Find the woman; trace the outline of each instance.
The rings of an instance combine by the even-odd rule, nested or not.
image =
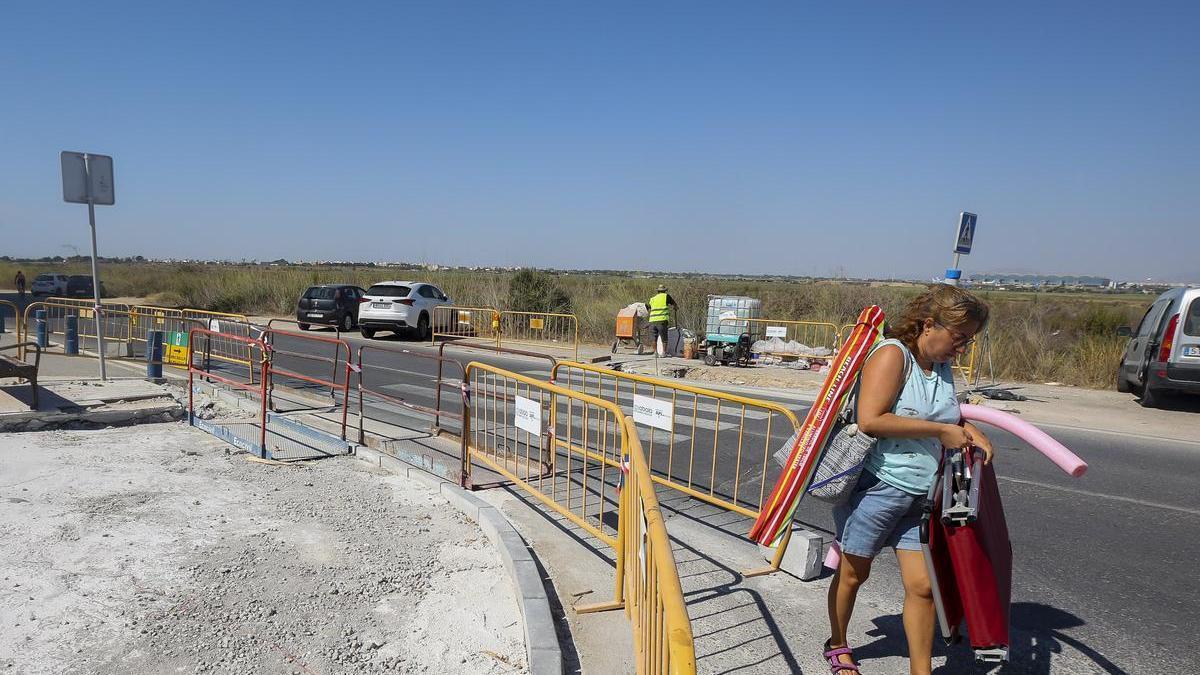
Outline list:
[[[832,636],[824,648],[832,673],[858,673],[846,636],[858,588],[868,579],[873,557],[886,545],[895,549],[905,592],[903,623],[909,648],[910,672],[914,675],[929,675],[935,618],[931,587],[918,540],[922,502],[936,474],[943,448],[964,449],[977,445],[991,461],[992,445],[971,423],[961,424],[950,361],[967,350],[988,318],[988,306],[964,290],[946,285],[936,285],[913,300],[868,357],[861,374],[856,416],[860,430],[879,440],[866,459],[862,476],[848,502],[833,509],[842,560],[829,588],[828,605]]]

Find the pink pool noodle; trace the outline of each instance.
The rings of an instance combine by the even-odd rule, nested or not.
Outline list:
[[[1089,467],[1084,461],[1057,441],[1030,423],[1011,414],[978,405],[962,404],[960,408],[963,419],[988,424],[1013,434],[1041,452],[1065,472],[1074,477],[1081,477]],[[824,567],[837,570],[840,560],[840,549],[836,541],[831,544],[824,560]]]
[[[989,424],[1015,435],[1043,454],[1065,472],[1074,477],[1081,477],[1089,466],[1080,458],[1057,441],[1030,423],[1011,414],[990,408],[971,404],[962,404],[960,408],[962,417],[967,420]]]

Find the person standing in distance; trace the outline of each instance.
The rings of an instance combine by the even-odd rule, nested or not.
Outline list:
[[[665,356],[668,344],[668,333],[671,320],[671,307],[678,311],[678,306],[674,299],[667,293],[666,285],[658,284],[656,292],[647,303],[649,313],[648,320],[652,330],[656,352],[660,356]]]

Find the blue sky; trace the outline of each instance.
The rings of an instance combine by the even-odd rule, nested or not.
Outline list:
[[[87,249],[86,208],[62,203],[58,153],[66,149],[114,155],[118,204],[97,209],[102,254],[191,257],[390,259],[448,263],[895,277],[933,276],[949,263],[954,224],[961,209],[980,214],[975,252],[963,261],[965,271],[1039,272],[1200,281],[1196,193],[1200,195],[1200,5],[1193,3],[585,3],[581,2],[5,3],[0,22],[0,248],[9,255],[49,255]]]

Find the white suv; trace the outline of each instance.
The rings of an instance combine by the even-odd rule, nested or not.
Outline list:
[[[68,275],[62,274],[39,274],[34,280],[30,287],[31,294],[35,296],[44,295],[62,297],[67,295]]]
[[[417,338],[422,340],[430,338],[430,330],[435,307],[451,304],[451,300],[437,287],[427,283],[411,281],[387,281],[372,285],[367,291],[359,308],[358,321],[362,337],[373,338],[377,330],[389,330],[399,335],[410,330],[414,331]]]

